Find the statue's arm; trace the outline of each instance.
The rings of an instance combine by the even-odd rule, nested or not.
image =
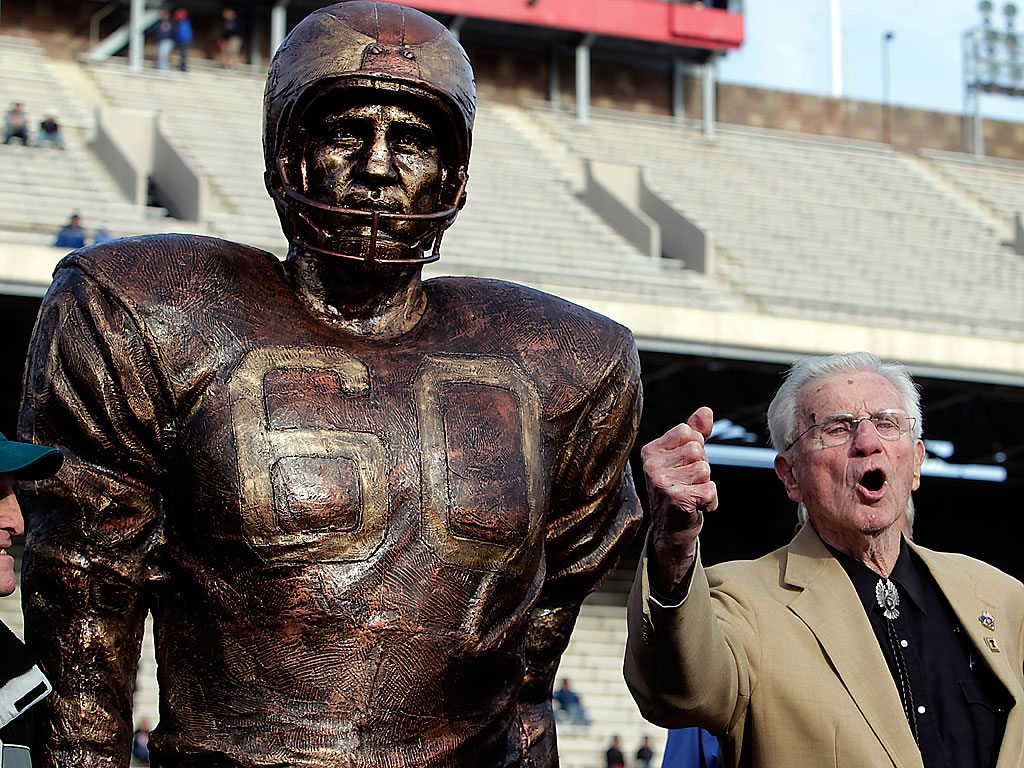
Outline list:
[[[157,493],[157,447],[160,443],[161,399],[148,348],[126,308],[106,300],[99,290],[80,275],[64,269],[42,305],[29,351],[19,428],[21,439],[59,446],[67,458],[56,478],[33,484],[24,495],[27,535],[23,575],[23,600],[27,640],[55,689],[44,702],[39,733],[42,766],[128,766],[132,729],[132,696],[147,605],[146,583],[155,575],[154,555],[162,540],[162,515]]]
[[[603,583],[614,567],[624,546],[632,540],[643,517],[627,461],[635,439],[642,402],[638,356],[631,337],[627,335],[611,356],[609,367],[590,397],[567,446],[556,486],[546,530],[547,579],[541,596],[531,616],[527,647],[526,677],[520,699],[520,712],[532,766],[554,765],[554,726],[551,699],[557,665],[567,645],[584,597]]]

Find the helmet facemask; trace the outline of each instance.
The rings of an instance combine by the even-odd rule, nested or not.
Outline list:
[[[306,93],[280,123],[284,134],[278,144],[282,148],[276,163],[277,178],[271,188],[280,211],[284,207],[291,229],[289,239],[300,249],[372,262],[378,261],[396,264],[427,263],[437,260],[442,236],[465,202],[465,188],[468,177],[458,142],[454,140],[453,122],[442,101],[428,91],[405,84],[377,80],[369,85],[364,78],[341,78]],[[373,178],[350,167],[342,185],[324,177],[315,157],[332,142],[331,121],[342,121],[345,115],[379,109],[410,113],[419,123],[428,126],[437,149],[438,177],[428,200],[408,200],[406,205],[398,205],[395,194],[387,194],[390,184],[397,186],[390,191],[397,194],[398,179]]]

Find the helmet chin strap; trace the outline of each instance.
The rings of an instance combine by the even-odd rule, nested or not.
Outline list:
[[[282,184],[272,192],[275,200],[287,210],[296,207],[296,218],[315,235],[319,243],[313,243],[296,228],[292,238],[305,249],[321,254],[358,260],[367,263],[381,262],[391,264],[424,264],[436,261],[440,258],[440,246],[443,234],[465,202],[468,174],[461,167],[458,172],[460,184],[455,196],[455,203],[447,208],[430,213],[399,213],[389,211],[354,209],[330,205],[313,199],[301,193],[289,182],[283,160],[278,159],[278,173]],[[334,216],[345,216],[369,220],[370,228],[369,243],[365,237],[355,236],[332,238],[307,215],[309,209]],[[425,222],[437,225],[411,243],[403,243],[391,239],[383,240],[380,236],[380,224],[381,220],[392,221]],[[333,241],[352,245],[351,252],[326,246]],[[433,240],[430,254],[424,253],[424,242]]]

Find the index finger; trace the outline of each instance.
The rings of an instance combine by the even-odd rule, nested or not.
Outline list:
[[[682,446],[695,442],[703,446],[704,436],[687,423],[680,423],[673,427],[656,439],[644,446],[642,454],[669,453],[674,451]]]

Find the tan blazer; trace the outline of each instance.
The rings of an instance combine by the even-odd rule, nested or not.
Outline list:
[[[665,607],[650,597],[645,550],[629,600],[629,631],[624,670],[628,686],[647,720],[667,728],[701,726],[719,735],[726,766],[817,768],[922,767],[921,757],[903,713],[898,691],[850,579],[810,526],[805,526],[789,545],[755,561],[732,562],[704,569],[697,560],[687,595],[679,606]],[[934,552],[911,544],[923,560],[979,652],[1014,699],[1007,722],[996,768],[1024,768],[1024,585],[995,568],[966,556]],[[984,611],[996,619],[994,632],[978,620]]]

